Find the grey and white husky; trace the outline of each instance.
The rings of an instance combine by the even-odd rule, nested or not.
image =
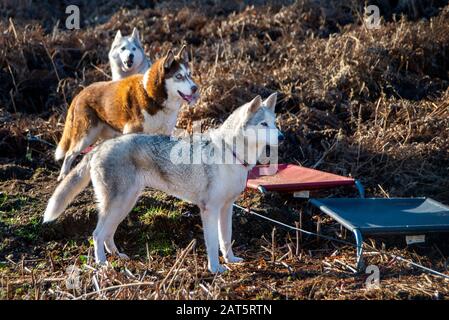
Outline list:
[[[111,68],[112,78],[113,81],[122,79],[135,74],[143,74],[148,70],[151,65],[151,60],[146,57],[141,43],[138,30],[134,28],[131,36],[122,36],[121,31],[118,31],[115,37],[108,55]]]
[[[264,101],[258,96],[235,110],[219,128],[208,131],[201,139],[182,138],[178,139],[172,137],[156,135],[130,134],[104,142],[84,157],[82,161],[71,171],[57,187],[49,202],[44,215],[44,222],[49,222],[60,216],[68,205],[88,184],[91,179],[98,204],[99,218],[93,235],[96,262],[100,264],[106,263],[105,248],[112,255],[127,258],[125,254],[119,252],[114,242],[114,235],[118,226],[134,206],[144,187],[148,187],[156,189],[197,205],[200,209],[208,258],[208,269],[212,272],[222,272],[227,269],[219,263],[219,247],[226,263],[237,263],[243,260],[234,255],[232,249],[232,210],[233,204],[245,188],[248,173],[265,150],[267,145],[277,145],[279,139],[282,135],[275,125],[275,114],[276,94],[273,94]],[[192,152],[198,152],[202,161],[194,163],[185,160],[192,159]]]

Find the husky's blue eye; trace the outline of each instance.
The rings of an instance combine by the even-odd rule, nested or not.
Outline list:
[[[132,50],[135,51],[136,49],[134,46]]]
[[[176,77],[176,79],[180,80],[184,77],[180,74],[177,74]]]
[[[262,122],[261,125],[265,127],[268,127],[268,124],[266,122]]]

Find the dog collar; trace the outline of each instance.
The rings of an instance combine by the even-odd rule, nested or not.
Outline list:
[[[245,161],[243,159],[243,161],[239,159],[239,158],[233,150],[232,153],[234,157],[240,164],[241,165],[247,169],[248,169],[249,164]]]
[[[232,149],[226,144],[225,143],[225,148],[232,152],[233,157],[237,160],[236,161],[246,169],[250,168],[249,167],[249,164],[245,161],[240,160],[240,159],[237,155],[233,149],[232,147]]]

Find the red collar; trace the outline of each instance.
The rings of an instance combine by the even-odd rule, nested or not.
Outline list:
[[[234,150],[230,148],[227,144],[225,144],[225,148],[226,148],[230,151],[231,151],[232,154],[236,161],[246,169],[248,169],[250,165],[245,161],[240,160],[240,159],[237,155]]]
[[[232,153],[234,157],[240,164],[241,165],[247,169],[248,169],[249,164],[245,161],[240,160],[239,158],[233,150]]]

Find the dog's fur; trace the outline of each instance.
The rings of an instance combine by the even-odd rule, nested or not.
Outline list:
[[[131,36],[122,36],[120,30],[117,32],[108,55],[110,64],[113,81],[119,80],[135,74],[143,74],[151,67],[151,60],[146,57],[140,39],[138,29],[134,28]]]
[[[97,82],[83,89],[73,100],[69,108],[62,137],[58,145],[55,155],[56,160],[64,159],[58,181],[62,179],[69,171],[72,163],[82,150],[91,145],[100,138],[107,139],[123,134],[140,132],[167,135],[171,134],[176,124],[177,116],[183,100],[193,105],[198,98],[198,87],[192,80],[188,62],[188,55],[184,46],[176,57],[170,50],[164,58],[158,59],[144,75],[137,74],[118,81],[106,82]]]
[[[206,136],[190,145],[189,138],[177,139],[164,136],[133,134],[106,141],[87,154],[84,158],[59,185],[50,200],[44,215],[44,222],[52,221],[62,214],[68,205],[88,184],[91,179],[98,203],[99,219],[93,235],[96,261],[102,264],[106,262],[104,246],[110,254],[127,257],[118,251],[113,239],[115,231],[120,223],[134,206],[144,187],[154,188],[195,204],[200,208],[208,257],[208,269],[212,272],[223,272],[226,268],[219,263],[218,252],[219,246],[226,263],[239,262],[243,260],[234,255],[231,247],[232,233],[232,205],[245,188],[248,172],[255,163],[249,164],[246,160],[254,155],[260,156],[267,145],[277,145],[277,135],[281,135],[275,125],[275,112],[276,95],[274,94],[263,102],[259,96],[235,110],[220,128],[208,132]],[[189,146],[188,150],[198,150],[205,161],[200,164],[191,164],[172,162],[172,156],[180,144],[186,142]],[[221,164],[216,161],[211,150],[224,150],[224,155],[234,160],[227,164]],[[237,152],[233,146],[235,141],[246,142],[247,152]],[[248,133],[255,130],[263,130],[256,140]],[[277,133],[275,137],[266,133]]]

